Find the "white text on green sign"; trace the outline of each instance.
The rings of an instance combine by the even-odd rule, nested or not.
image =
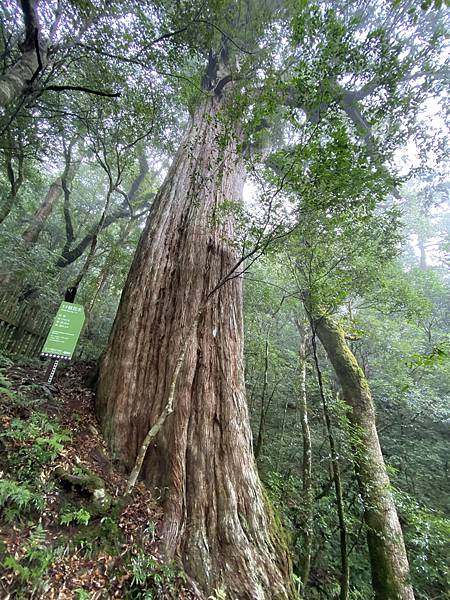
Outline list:
[[[82,305],[67,303],[69,302],[62,302],[59,308],[40,355],[51,358],[71,360],[85,320],[84,309]]]

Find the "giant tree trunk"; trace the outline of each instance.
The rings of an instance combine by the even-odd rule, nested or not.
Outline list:
[[[144,480],[164,504],[163,543],[166,556],[179,556],[188,572],[208,594],[222,586],[230,598],[251,599],[288,598],[288,557],[281,549],[281,545],[265,501],[252,453],[252,442],[244,390],[243,365],[242,290],[240,278],[235,278],[223,285],[208,301],[192,334],[189,330],[208,294],[236,263],[236,254],[232,244],[233,229],[230,216],[219,218],[221,202],[240,201],[245,173],[244,166],[237,153],[238,134],[227,132],[221,122],[224,96],[211,94],[198,108],[153,206],[126,284],[107,350],[101,363],[97,399],[97,410],[103,431],[113,451],[131,468],[149,427],[156,422],[167,402],[175,367],[188,332],[191,337],[177,382],[174,409],[148,450],[143,469]]]
[[[393,498],[390,489],[390,485],[377,433],[374,407],[368,383],[352,352],[347,345],[342,328],[325,314],[313,320],[313,326],[326,351],[341,385],[344,399],[351,408],[349,418],[358,435],[355,460],[357,474],[363,495],[364,505],[364,516],[366,527],[374,591],[377,600],[414,600],[414,595],[409,579],[409,567],[402,532]]]

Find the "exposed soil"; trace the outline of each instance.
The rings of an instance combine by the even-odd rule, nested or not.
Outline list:
[[[158,532],[162,514],[159,506],[141,482],[137,484],[131,500],[123,510],[114,515],[114,503],[123,496],[127,478],[114,463],[98,430],[94,412],[94,393],[85,383],[89,375],[90,365],[83,364],[59,369],[52,386],[44,384],[44,367],[38,368],[15,366],[8,370],[7,376],[12,389],[28,400],[30,404],[14,402],[10,395],[0,392],[0,431],[7,431],[13,419],[28,420],[35,410],[45,413],[71,433],[71,441],[65,442],[63,450],[56,460],[45,464],[39,474],[41,481],[46,482],[55,478],[55,468],[62,467],[70,473],[88,472],[104,480],[107,493],[112,497],[113,508],[102,515],[93,515],[88,525],[73,524],[60,525],[61,513],[65,506],[89,507],[89,500],[81,490],[67,489],[59,483],[45,492],[45,509],[40,513],[6,524],[0,520],[0,596],[3,600],[15,598],[40,598],[59,600],[78,598],[100,599],[106,598],[198,598],[177,570],[162,563],[158,550]],[[45,531],[45,544],[52,548],[65,548],[50,564],[46,576],[45,590],[23,595],[18,584],[18,574],[2,565],[5,556],[13,556],[19,563],[25,555],[24,548],[32,530],[39,523]],[[134,572],[130,566],[138,553],[155,560],[155,581],[159,581],[155,595],[145,595],[135,591]],[[112,514],[114,523],[110,542],[103,544],[105,521]],[[0,444],[0,478],[11,475],[4,460],[5,450]],[[170,586],[164,582],[164,575],[170,572]],[[86,539],[90,544],[86,552]]]

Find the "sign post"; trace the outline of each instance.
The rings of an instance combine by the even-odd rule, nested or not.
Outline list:
[[[52,382],[58,364],[60,360],[70,360],[74,352],[84,323],[85,317],[84,309],[82,305],[69,303],[65,301],[61,303],[41,352],[41,357],[53,359],[46,373],[48,383]]]

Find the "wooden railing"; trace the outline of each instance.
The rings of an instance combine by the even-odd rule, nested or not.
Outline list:
[[[45,312],[35,305],[30,304],[24,301],[20,302],[16,299],[6,294],[0,295],[0,350],[15,354],[31,357],[38,357],[41,349],[50,327],[51,320]]]

